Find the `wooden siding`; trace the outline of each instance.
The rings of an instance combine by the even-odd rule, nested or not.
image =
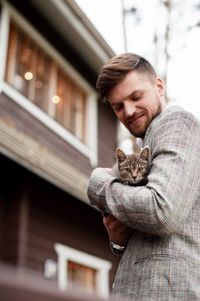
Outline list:
[[[21,201],[22,191],[25,185],[24,184],[25,176],[22,176],[22,168],[16,165],[17,169],[13,170],[13,162],[9,160],[4,156],[0,155],[0,160],[1,172],[0,176],[1,182],[1,206],[3,210],[1,214],[2,214],[2,218],[1,223],[2,223],[1,240],[0,238],[1,246],[1,256],[2,260],[7,261],[15,265],[17,264],[20,238],[20,223]]]
[[[56,259],[54,248],[54,244],[57,242],[96,256],[113,262],[113,268],[111,272],[111,283],[116,269],[116,264],[119,258],[115,257],[111,252],[109,247],[107,234],[102,222],[102,218],[100,213],[94,209],[65,193],[37,178],[32,180],[30,186],[30,199],[29,224],[28,231],[27,254],[27,267],[42,272],[43,270],[45,260],[49,258]]]
[[[33,117],[30,113],[27,112],[13,101],[4,95],[0,95],[0,118],[9,124],[36,141],[60,158],[73,165],[74,167],[87,175],[90,175],[92,168],[88,159],[77,150],[54,133],[44,125]],[[117,123],[116,118],[108,105],[98,102],[98,166],[112,166],[115,159],[114,154],[116,145]]]
[[[110,261],[114,264],[110,274],[110,286],[112,284],[119,259],[119,257],[113,255],[110,250],[106,231],[102,223],[102,218],[100,213],[96,210],[80,201],[35,175],[3,156],[0,156],[1,160],[1,165],[4,171],[12,171],[2,180],[5,187],[7,182],[14,192],[10,194],[10,190],[6,189],[2,192],[4,201],[4,206],[10,208],[4,226],[3,247],[3,252],[1,260],[5,260],[23,269],[33,270],[42,276],[44,271],[44,266],[45,260],[49,258],[57,260],[56,254],[54,248],[54,244],[58,242],[82,251]]]
[[[60,291],[55,283],[50,282],[46,281],[42,278],[35,274],[29,275],[26,273],[21,272],[19,273],[14,269],[10,267],[4,265],[0,265],[0,271],[1,269],[0,278],[0,283],[1,301],[9,301],[13,300],[20,301],[55,301],[105,301],[105,298],[100,298],[95,295],[87,294],[76,290],[69,290],[62,292]],[[122,298],[114,297],[106,299],[109,301],[122,301]]]
[[[0,193],[0,258],[2,258],[3,254],[3,249],[2,251],[3,245],[3,239],[4,231],[3,226],[4,222],[5,208],[4,209],[5,203],[4,196],[1,190]]]
[[[4,95],[0,95],[0,118],[5,121],[9,124],[36,141],[60,158],[72,164],[77,169],[83,172],[87,175],[89,175],[91,171],[91,167],[88,158],[87,158],[69,144],[59,137],[39,121],[33,117],[33,116],[7,97]]]
[[[98,108],[98,122],[99,126],[98,131],[98,138],[99,145],[98,143],[99,157],[99,166],[104,167],[112,167],[115,161],[115,149],[117,145],[117,120],[109,104],[105,103],[99,101]]]
[[[88,159],[83,155],[79,151],[63,140],[30,114],[20,107],[6,96],[4,95],[0,95],[0,118],[5,120],[20,131],[26,134],[40,143],[59,157],[73,165],[74,167],[88,175],[90,175],[92,168]],[[83,59],[81,55],[74,50],[63,38],[49,22],[31,3],[31,1],[19,1],[9,0],[10,3],[32,24],[35,29],[39,31],[44,38],[48,40],[53,47],[72,65],[91,86],[95,89],[95,85],[97,76],[89,67]],[[112,112],[108,105],[98,102],[98,150],[99,166],[111,166],[115,160],[113,152],[116,146],[116,118]]]
[[[120,258],[112,254],[109,246],[107,234],[102,222],[102,216],[98,211],[50,183],[27,170],[15,162],[0,154],[1,179],[0,198],[0,260],[11,264],[24,271],[34,272],[42,278],[45,260],[49,258],[58,260],[53,245],[58,242],[112,262],[113,267],[110,273],[110,287],[112,284],[117,266]],[[14,129],[32,139],[58,157],[72,165],[77,170],[89,177],[93,168],[87,158],[26,111],[5,95],[0,94],[0,119]],[[29,1],[19,1],[9,0],[32,24],[66,59],[94,88],[97,77],[84,60],[58,33],[36,10]],[[117,124],[115,116],[109,106],[98,102],[98,150],[99,166],[112,166],[115,160],[114,153],[116,145],[116,132]]]

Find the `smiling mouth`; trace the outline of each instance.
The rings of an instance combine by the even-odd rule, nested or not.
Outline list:
[[[133,118],[130,118],[127,123],[127,124],[131,125],[130,124],[136,125],[139,121],[141,118],[142,116],[143,118],[144,114],[139,114]]]

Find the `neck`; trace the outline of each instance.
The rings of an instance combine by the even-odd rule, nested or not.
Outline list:
[[[161,111],[162,111],[166,108],[167,104],[166,99],[163,95],[161,98]]]

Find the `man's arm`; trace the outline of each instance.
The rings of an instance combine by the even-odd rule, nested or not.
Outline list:
[[[148,185],[139,187],[127,186],[120,183],[109,174],[108,170],[98,168],[92,174],[88,190],[88,195],[91,202],[96,205],[101,202],[105,209],[117,218],[121,222],[135,229],[145,232],[162,236],[177,233],[182,233],[183,229],[183,225],[191,209],[196,201],[200,188],[200,138],[200,130],[199,123],[188,113],[182,111],[169,114],[160,119],[159,123],[152,129],[152,133],[149,134],[151,142],[150,148],[152,148],[152,164],[150,173],[148,179]]]

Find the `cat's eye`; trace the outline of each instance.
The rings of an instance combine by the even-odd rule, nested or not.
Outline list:
[[[130,168],[125,168],[126,173],[127,172],[130,172],[131,171]]]
[[[143,172],[144,170],[144,168],[143,167],[139,167],[138,170],[139,172]]]

